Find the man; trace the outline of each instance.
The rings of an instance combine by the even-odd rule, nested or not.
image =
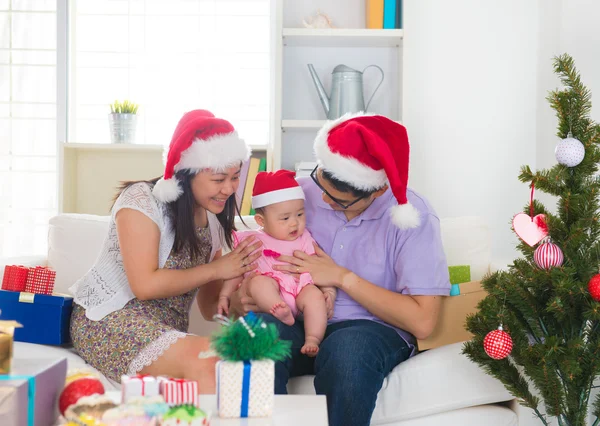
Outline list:
[[[450,286],[447,265],[441,241],[439,219],[425,198],[407,188],[409,156],[409,146],[406,128],[383,116],[360,113],[329,122],[319,131],[314,144],[318,165],[309,178],[297,179],[305,192],[305,206],[308,228],[319,245],[313,257],[297,251],[293,257],[281,256],[282,265],[278,269],[294,274],[309,272],[317,286],[335,286],[338,290],[334,312],[317,356],[312,358],[299,353],[304,341],[304,328],[301,319],[292,326],[284,325],[269,315],[263,314],[264,320],[277,323],[283,340],[292,340],[292,358],[276,365],[275,391],[279,394],[287,393],[286,387],[289,377],[315,373],[314,384],[317,394],[326,394],[330,426],[369,425],[379,391],[386,376],[399,364],[415,354],[415,338],[426,338],[436,326],[442,296],[449,295]],[[244,296],[242,288],[241,302],[246,310],[254,308],[251,298]]]

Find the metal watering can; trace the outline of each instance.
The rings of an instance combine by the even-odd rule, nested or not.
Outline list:
[[[312,64],[308,64],[309,71],[318,93],[321,102],[329,120],[335,119],[340,117],[346,113],[353,113],[362,111],[366,112],[371,101],[384,79],[384,72],[378,65],[368,65],[362,72],[341,64],[335,67],[332,72],[332,83],[330,96],[328,96]],[[381,73],[381,79],[366,105],[365,104],[363,94],[363,72],[370,67],[376,67]]]

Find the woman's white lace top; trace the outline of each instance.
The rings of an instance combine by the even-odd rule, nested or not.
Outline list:
[[[158,259],[158,268],[163,268],[174,244],[175,234],[167,209],[166,205],[160,202],[153,196],[150,183],[135,183],[121,193],[112,209],[107,236],[104,242],[99,255],[93,267],[69,289],[74,296],[75,302],[85,308],[87,317],[92,320],[100,320],[109,314],[122,308],[135,297],[130,287],[124,268],[116,227],[115,218],[118,211],[125,208],[136,210],[142,213],[154,221],[160,230],[160,237]],[[212,239],[211,262],[216,252],[222,248],[222,228],[217,218],[213,213],[207,212],[209,225]]]

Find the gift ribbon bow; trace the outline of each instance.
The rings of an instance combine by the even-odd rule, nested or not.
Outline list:
[[[36,389],[36,385],[35,376],[25,375],[0,375],[0,381],[28,380],[28,405],[27,426],[34,426],[35,402]]]

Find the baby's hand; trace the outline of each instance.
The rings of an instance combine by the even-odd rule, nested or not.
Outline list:
[[[218,300],[217,311],[218,314],[221,315],[229,316],[229,308],[230,300],[228,296],[220,296]]]
[[[325,299],[327,311],[327,318],[330,319],[332,318],[334,311],[334,307],[337,294],[337,292],[333,289],[324,289],[323,291]]]

